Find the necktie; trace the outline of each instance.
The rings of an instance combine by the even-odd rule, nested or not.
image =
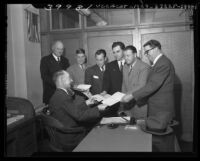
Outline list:
[[[120,70],[121,72],[123,68],[123,64],[121,60],[120,62]]]
[[[84,65],[82,65],[84,64],[80,65],[82,70],[84,70]]]
[[[128,75],[130,75],[130,74],[132,70],[132,66],[131,64]]]
[[[57,61],[60,62],[60,57],[57,57]]]
[[[103,72],[104,71],[104,67],[101,67],[101,71]]]

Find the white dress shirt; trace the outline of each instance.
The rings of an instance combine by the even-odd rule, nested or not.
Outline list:
[[[57,57],[54,53],[52,54],[56,61],[59,61],[60,57]]]
[[[121,69],[121,64],[122,62],[122,66],[124,66],[125,62],[125,61],[123,58],[122,60],[118,61],[119,69]]]

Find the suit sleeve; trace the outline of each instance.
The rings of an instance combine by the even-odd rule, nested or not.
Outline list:
[[[77,121],[82,122],[89,121],[93,119],[99,118],[100,116],[100,115],[99,111],[97,107],[91,108],[87,106],[85,102],[82,102],[84,103],[78,105],[73,103],[69,103],[67,100],[63,105],[63,109],[65,109],[69,115],[75,119]]]
[[[84,81],[85,79],[85,84],[92,84],[92,73],[89,68],[87,69],[86,69],[85,74],[85,78]]]
[[[48,64],[46,63],[48,63],[45,59],[41,59],[40,66],[40,71],[42,80],[46,83],[52,86],[56,86],[55,85],[53,81],[53,79],[49,74]]]
[[[132,93],[133,97],[137,100],[150,95],[151,94],[161,87],[164,82],[168,76],[170,71],[170,66],[169,66],[165,64],[166,65],[161,66],[157,71],[153,71],[151,74],[153,75],[150,76],[146,85],[140,89]]]
[[[122,92],[125,93],[126,93],[127,90],[125,86],[125,82],[123,78],[122,85]]]
[[[68,59],[64,57],[65,69],[63,70],[67,70],[67,69],[70,65]]]
[[[102,91],[106,91],[108,93],[110,89],[110,75],[108,67],[107,66],[103,76],[103,80]]]
[[[138,82],[136,84],[136,88],[135,88],[129,93],[132,93],[136,91],[145,86],[145,84],[146,84],[150,69],[151,68],[146,67],[140,71],[139,76]]]

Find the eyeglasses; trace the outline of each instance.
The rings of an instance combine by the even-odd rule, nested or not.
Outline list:
[[[148,50],[147,49],[144,53],[144,55],[149,55],[149,51],[154,49],[155,47]]]

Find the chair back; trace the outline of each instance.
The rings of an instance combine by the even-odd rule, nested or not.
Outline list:
[[[56,136],[56,133],[60,133],[62,135],[66,135],[66,137],[70,137],[70,135],[76,134],[80,134],[84,135],[86,132],[86,131],[83,127],[71,128],[67,128],[58,120],[50,115],[48,115],[43,113],[41,114],[42,116],[43,123],[45,127],[49,136],[50,142],[50,146],[53,151],[61,152],[64,151],[72,151],[79,142],[80,141],[72,143],[74,144],[69,144],[64,147],[65,150],[63,150],[63,148],[59,140]]]

